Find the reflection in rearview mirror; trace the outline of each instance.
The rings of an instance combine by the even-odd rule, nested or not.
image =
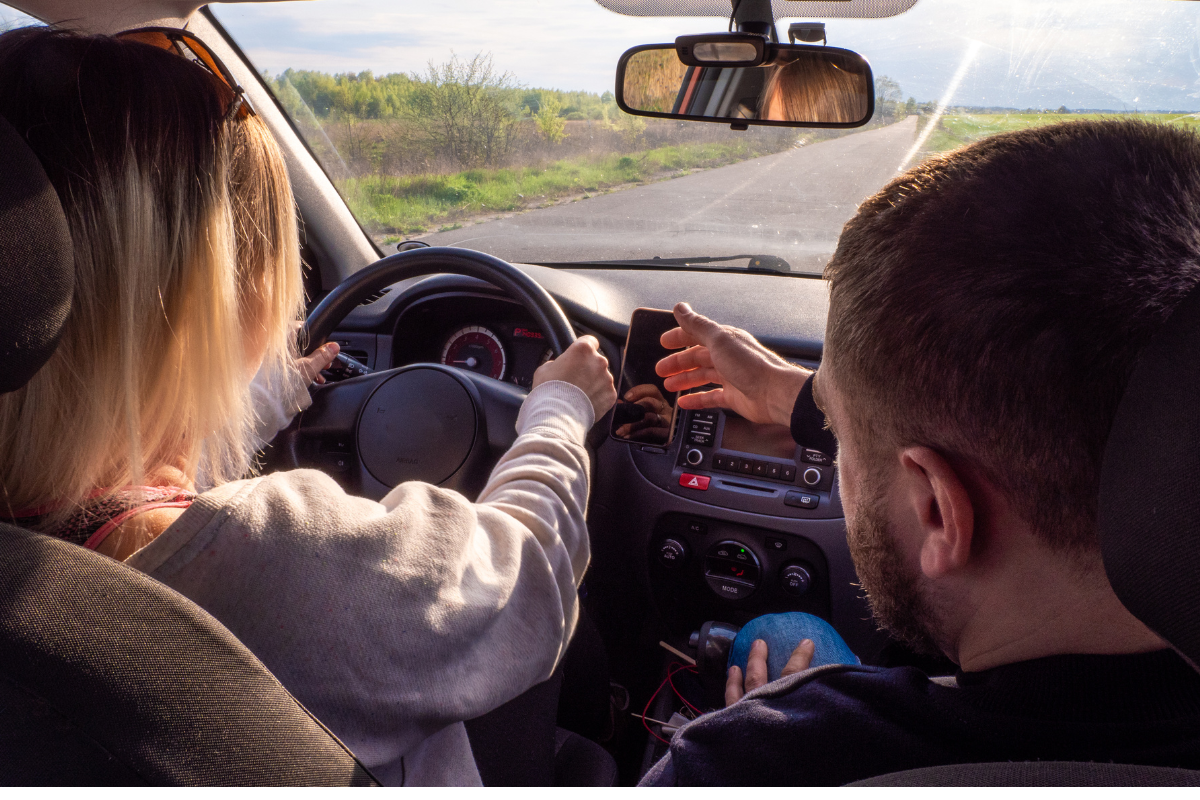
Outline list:
[[[874,109],[873,77],[869,65],[860,55],[838,48],[771,44],[764,65],[751,67],[688,66],[680,60],[674,44],[644,46],[628,51],[618,64],[617,102],[626,113],[669,118],[814,127],[857,127],[869,121]]]
[[[632,109],[629,113],[637,113],[637,110],[668,114],[676,109],[681,85],[690,69],[680,61],[673,45],[668,50],[644,50],[634,54],[627,64],[624,72],[623,91],[625,103]]]

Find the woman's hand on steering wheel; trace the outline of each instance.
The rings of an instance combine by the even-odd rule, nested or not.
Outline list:
[[[532,382],[533,389],[546,381],[559,380],[573,384],[585,392],[592,404],[597,421],[616,403],[616,393],[606,357],[600,352],[598,340],[589,334],[576,339],[561,355],[539,367],[534,374]]]

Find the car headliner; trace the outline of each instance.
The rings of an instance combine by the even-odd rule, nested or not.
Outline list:
[[[157,25],[181,27],[193,13],[205,4],[199,0],[8,0],[7,4],[42,21],[91,33],[113,33],[136,26]],[[279,0],[223,0],[227,2],[276,2]]]

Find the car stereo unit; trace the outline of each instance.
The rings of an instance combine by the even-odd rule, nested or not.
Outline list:
[[[724,409],[685,411],[679,433],[681,439],[676,466],[679,472],[679,487],[707,492],[712,480],[718,479],[722,488],[760,493],[775,488],[781,489],[784,506],[809,510],[816,509],[833,488],[833,459],[830,454],[795,444],[790,429],[782,425],[754,423]]]

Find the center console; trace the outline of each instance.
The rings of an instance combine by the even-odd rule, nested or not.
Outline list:
[[[725,409],[679,411],[673,441],[665,446],[631,444],[634,460],[645,477],[666,491],[709,505],[790,518],[832,519],[843,516],[837,492],[832,455],[795,443],[787,426],[753,423]]]
[[[688,501],[695,514],[665,513],[654,521],[646,555],[655,602],[671,629],[681,633],[692,630],[701,620],[719,619],[740,625],[764,612],[803,611],[831,620],[831,576],[825,553],[816,541],[800,533],[802,520],[834,521],[843,517],[832,455],[795,442],[786,426],[753,423],[726,409],[678,411],[673,438],[665,445],[626,443],[631,459],[643,477],[659,489]]]
[[[684,410],[656,368],[671,353],[661,345],[665,334],[678,324],[669,312],[638,308],[632,317],[618,384],[618,402],[611,417],[601,472],[613,483],[589,512],[589,526],[599,535],[637,543],[614,558],[613,569],[630,571],[630,556],[635,557],[657,615],[666,626],[660,633],[672,648],[687,648],[690,636],[709,620],[741,625],[762,614],[796,611],[811,613],[830,622],[864,654],[873,647],[874,627],[859,593],[846,541],[834,454],[812,442],[796,442],[787,426],[753,422],[726,408]],[[629,608],[632,615],[644,614],[645,609]]]

